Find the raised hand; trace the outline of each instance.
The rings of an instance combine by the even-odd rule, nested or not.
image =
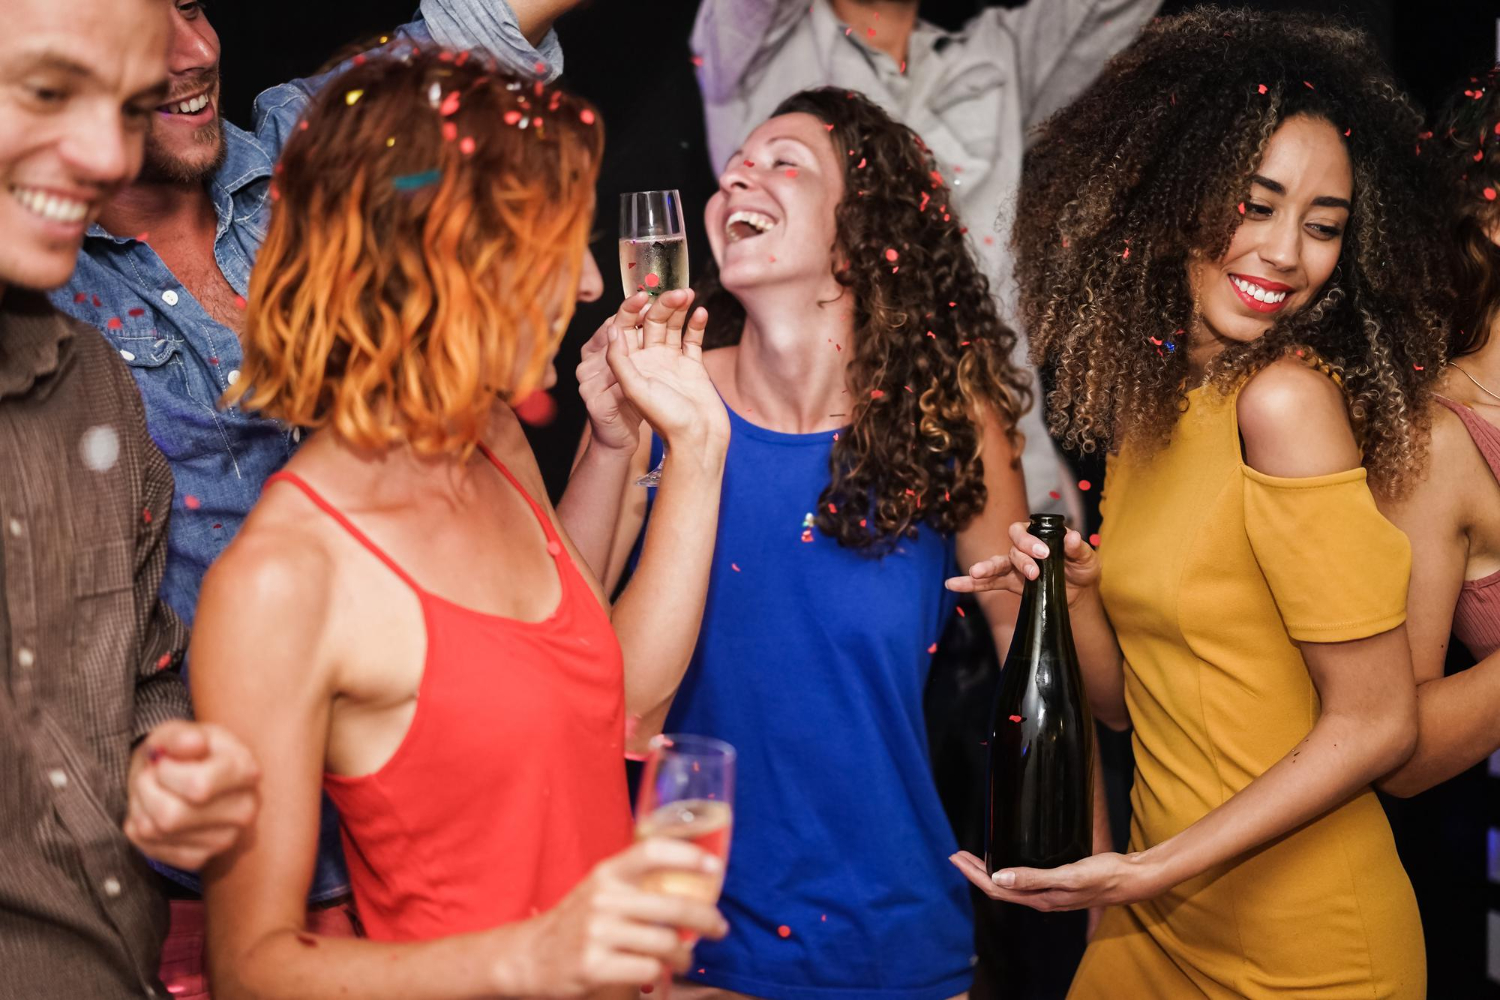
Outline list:
[[[726,442],[729,434],[729,416],[703,365],[702,343],[708,316],[702,307],[689,314],[693,293],[688,290],[676,290],[662,294],[643,315],[637,341],[635,329],[617,324],[608,334],[607,360],[626,401],[635,408],[671,448]]]
[[[259,769],[249,750],[227,730],[215,725],[175,721],[155,727],[132,755],[128,783],[128,807],[123,829],[129,840],[151,859],[183,869],[196,871],[211,858],[232,846],[257,815]]]
[[[531,973],[507,992],[528,996],[575,997],[603,986],[654,983],[669,971],[686,971],[696,937],[722,938],[729,927],[713,905],[693,899],[645,891],[639,884],[652,871],[677,870],[718,875],[724,870],[722,860],[684,841],[652,837],[598,864],[557,906],[527,923]]]
[[[962,593],[976,593],[999,590],[1022,594],[1026,580],[1035,580],[1040,573],[1037,561],[1050,555],[1049,546],[1028,532],[1029,522],[1017,522],[1011,525],[1009,532],[1013,544],[1009,553],[995,556],[973,565],[966,576],[953,577],[944,582],[947,589]],[[1065,533],[1063,545],[1064,571],[1068,603],[1071,607],[1081,594],[1098,584],[1099,576],[1099,562],[1097,554],[1074,529]]]
[[[642,415],[626,398],[607,360],[606,351],[611,330],[629,330],[639,338],[638,328],[651,302],[650,294],[639,292],[624,300],[616,314],[603,324],[582,348],[580,362],[576,370],[579,393],[588,413],[593,445],[630,454],[634,452],[638,444]]]

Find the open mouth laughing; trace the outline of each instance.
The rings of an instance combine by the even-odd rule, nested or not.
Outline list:
[[[1289,295],[1292,290],[1291,286],[1263,279],[1236,274],[1229,274],[1228,279],[1241,301],[1253,310],[1263,313],[1273,313],[1283,308]]]
[[[737,242],[761,235],[775,227],[779,223],[770,216],[751,210],[740,209],[731,213],[725,221],[725,232],[731,242]]]

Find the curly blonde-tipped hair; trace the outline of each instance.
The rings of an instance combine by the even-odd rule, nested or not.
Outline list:
[[[333,429],[353,445],[376,449],[406,444],[421,454],[467,454],[481,438],[496,399],[518,400],[537,387],[571,314],[586,250],[604,134],[593,109],[563,91],[504,75],[478,58],[436,49],[362,60],[321,93],[286,147],[273,185],[273,218],[251,282],[240,380],[224,398],[295,426]]]

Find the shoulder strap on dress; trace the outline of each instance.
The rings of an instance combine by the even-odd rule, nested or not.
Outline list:
[[[352,537],[375,556],[421,597],[427,593],[396,562],[343,514],[304,480],[294,473],[282,470],[267,478],[267,485],[281,480],[297,488],[309,498],[314,504],[335,521]]]

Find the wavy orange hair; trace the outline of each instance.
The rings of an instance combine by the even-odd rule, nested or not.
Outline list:
[[[595,110],[561,90],[499,74],[482,59],[433,49],[401,58],[364,60],[323,90],[286,146],[274,185],[272,222],[251,281],[241,378],[224,398],[296,426],[333,429],[352,444],[373,449],[408,444],[420,453],[467,455],[481,438],[497,396],[513,402],[537,387],[572,313],[590,228],[603,135]]]

